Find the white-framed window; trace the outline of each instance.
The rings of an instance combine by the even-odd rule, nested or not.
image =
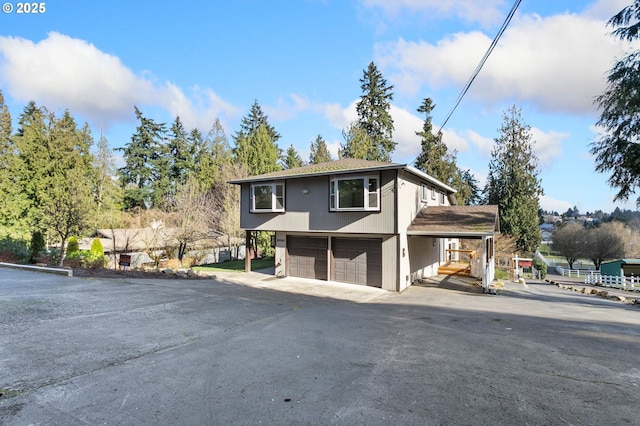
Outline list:
[[[330,211],[380,211],[380,192],[379,177],[372,175],[362,176],[338,177],[330,179]]]
[[[429,198],[429,193],[430,189],[428,185],[426,184],[422,184],[422,191],[421,200],[423,201],[427,201]]]
[[[439,192],[439,201],[440,205],[444,205],[445,203],[445,193],[443,192]]]
[[[435,200],[436,198],[436,192],[437,192],[434,186],[433,188],[432,186],[431,191],[431,196],[432,200]]]
[[[285,212],[285,187],[284,182],[268,182],[266,183],[257,183],[251,185],[250,194],[250,212]]]

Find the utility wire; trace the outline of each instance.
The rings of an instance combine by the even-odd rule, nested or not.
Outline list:
[[[516,0],[513,6],[491,44],[478,65],[477,66],[472,75],[457,99],[454,105],[448,113],[437,134],[440,134],[442,130],[454,112],[469,89],[471,85],[481,70],[490,55],[497,44],[498,41],[506,29],[522,0]]]

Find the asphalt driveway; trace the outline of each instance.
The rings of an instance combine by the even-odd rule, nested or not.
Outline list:
[[[0,425],[46,424],[205,425],[302,424],[417,424],[422,425],[459,424],[640,424],[640,308],[564,290],[545,284],[531,284],[526,288],[509,288],[500,296],[484,295],[453,286],[412,287],[400,294],[359,287],[241,274],[214,280],[81,279],[0,268]]]

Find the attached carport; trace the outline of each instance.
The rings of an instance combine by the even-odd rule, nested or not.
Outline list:
[[[482,239],[482,247],[481,265],[483,290],[486,292],[494,278],[495,272],[494,242],[495,234],[500,232],[499,227],[499,221],[498,206],[493,205],[471,206],[455,206],[429,206],[421,209],[407,230],[407,236],[413,236],[435,238]]]

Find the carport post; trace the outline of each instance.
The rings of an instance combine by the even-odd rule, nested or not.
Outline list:
[[[251,253],[250,249],[251,241],[251,231],[247,230],[246,232],[245,230],[245,272],[251,272]]]

